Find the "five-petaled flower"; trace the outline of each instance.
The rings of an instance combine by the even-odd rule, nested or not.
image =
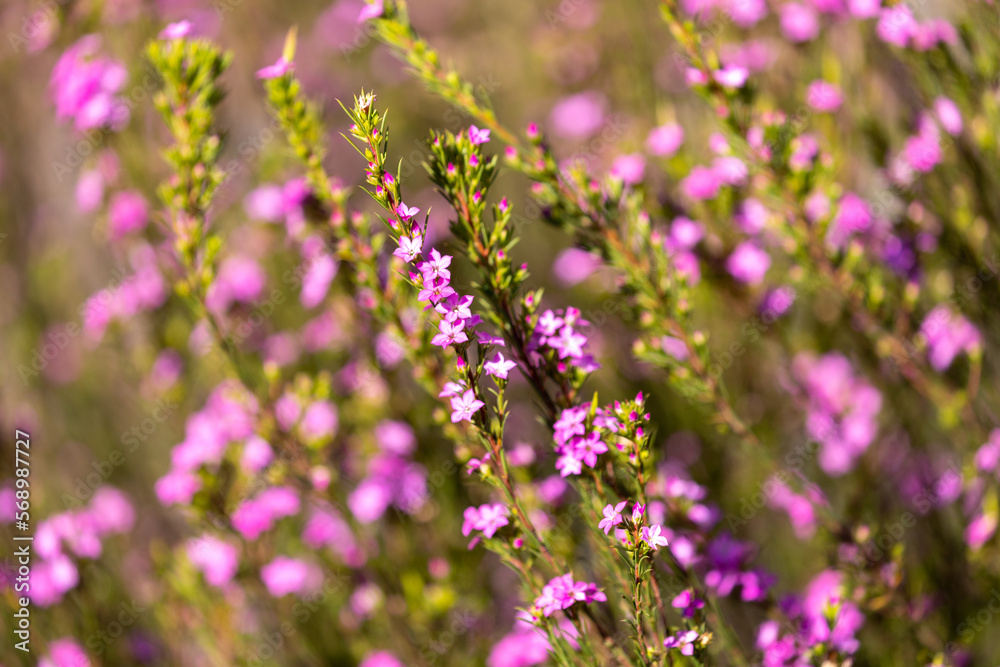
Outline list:
[[[669,543],[665,536],[661,536],[661,526],[657,524],[650,527],[643,527],[642,532],[642,538],[652,550],[657,550],[659,546],[665,546]]]
[[[396,256],[407,262],[411,262],[422,252],[423,237],[418,234],[413,237],[401,236],[399,240],[399,247],[392,253]]]
[[[397,207],[397,212],[401,218],[407,220],[413,217],[418,213],[419,213],[420,209],[416,207],[409,207],[404,203],[401,202]]]
[[[475,125],[471,125],[469,129],[469,134],[470,142],[474,145],[484,144],[490,141],[490,129],[478,129]]]
[[[516,366],[516,362],[505,358],[501,352],[497,352],[497,354],[492,361],[489,361],[484,364],[484,368],[487,374],[503,379],[507,379],[509,372]]]
[[[614,506],[608,504],[603,511],[604,519],[599,522],[598,527],[604,530],[606,536],[613,526],[619,525],[623,520],[621,513],[628,501],[624,500]]]
[[[473,389],[467,389],[462,396],[455,396],[451,398],[451,406],[453,410],[451,417],[451,422],[456,423],[463,421],[471,421],[473,414],[486,404],[482,401],[477,399]]]

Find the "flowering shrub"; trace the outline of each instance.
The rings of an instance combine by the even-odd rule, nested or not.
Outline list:
[[[47,68],[46,110],[71,148],[53,170],[69,212],[59,218],[13,190],[3,201],[16,223],[0,240],[0,274],[9,279],[13,305],[0,310],[11,366],[4,375],[5,429],[32,433],[36,467],[0,482],[0,517],[10,536],[33,530],[30,577],[9,558],[0,581],[10,611],[31,604],[31,640],[1,654],[5,664],[362,665],[643,665],[987,665],[1000,659],[996,616],[1000,455],[996,352],[1000,94],[999,14],[991,1],[949,4],[947,17],[917,0],[664,0],[646,7],[597,2],[508,3],[502,17],[483,5],[483,34],[450,27],[462,3],[338,0],[322,12],[274,5],[284,41],[259,54],[232,27],[251,11],[237,2],[156,2],[156,29],[137,21],[138,3],[86,3],[44,14],[44,27],[10,43],[25,66]],[[89,289],[100,259],[128,267],[109,286]],[[2,179],[32,180],[12,141]],[[89,270],[69,280],[60,244],[71,244]],[[473,83],[483,62],[502,71],[503,85]],[[462,74],[434,49],[458,53]],[[550,82],[539,83],[534,58],[545,62]]]

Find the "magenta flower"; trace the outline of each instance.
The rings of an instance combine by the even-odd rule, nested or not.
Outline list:
[[[358,16],[357,23],[362,23],[371,19],[377,18],[382,16],[384,12],[384,4],[383,0],[373,0],[372,2],[364,6]]]
[[[680,183],[681,191],[689,198],[696,201],[713,199],[717,196],[721,183],[716,173],[711,168],[700,166],[696,166],[691,171]]]
[[[516,367],[516,362],[504,358],[502,352],[498,352],[492,361],[489,361],[484,364],[484,369],[487,374],[503,379],[507,379],[509,371]]]
[[[206,582],[217,587],[223,587],[232,579],[238,568],[238,551],[236,547],[213,536],[207,535],[200,538],[189,540],[187,544],[187,552],[190,562],[205,575]]]
[[[478,145],[486,143],[490,141],[490,129],[478,129],[475,125],[471,125],[469,129],[469,134],[470,142],[474,145]]]
[[[278,78],[285,75],[294,69],[294,63],[287,60],[282,56],[273,64],[260,69],[256,73],[257,79],[268,80]]]
[[[462,396],[455,396],[451,398],[451,405],[453,412],[451,416],[452,423],[457,423],[461,421],[472,421],[472,415],[486,404],[476,398],[474,390],[468,388]]]
[[[399,237],[399,247],[393,253],[393,255],[402,259],[407,262],[411,262],[421,253],[422,249],[423,239],[421,235],[417,234],[412,238],[405,236]]]
[[[842,101],[842,96],[838,87],[828,82],[821,80],[816,80],[811,83],[807,90],[806,99],[809,106],[818,111],[823,112],[833,112],[840,108]]]
[[[464,320],[460,319],[453,321],[449,321],[446,319],[440,322],[439,329],[439,333],[432,338],[432,344],[445,348],[449,346],[463,343],[468,341],[468,337],[464,330],[465,324]]]
[[[612,527],[619,525],[623,520],[621,512],[627,504],[627,499],[614,506],[608,504],[603,510],[604,519],[601,520],[598,525],[599,529],[603,529],[607,536]]]
[[[542,594],[534,601],[534,607],[547,617],[556,611],[567,609],[579,601],[588,604],[595,601],[607,601],[606,595],[592,583],[574,582],[572,572],[550,580],[543,589]]]
[[[675,154],[682,144],[684,139],[684,132],[682,127],[676,123],[672,123],[654,128],[649,134],[646,141],[647,150],[653,155],[660,157],[669,157]]]
[[[270,563],[261,569],[261,577],[273,597],[282,597],[288,594],[304,594],[316,589],[321,583],[322,575],[318,568],[301,560],[282,556],[278,556]]]
[[[117,193],[112,197],[109,212],[109,226],[112,239],[119,239],[129,233],[143,229],[148,221],[148,210],[146,200],[139,192],[129,190]]]
[[[665,537],[661,535],[661,526],[657,524],[650,527],[643,527],[642,532],[641,539],[646,542],[649,547],[655,551],[661,546],[667,546],[668,541]]]
[[[938,119],[945,131],[954,136],[961,134],[963,127],[963,122],[961,113],[955,102],[948,98],[942,96],[935,99],[934,104],[934,110]]]
[[[185,20],[169,24],[159,33],[159,39],[182,39],[190,34],[193,29],[193,25],[188,21]]]
[[[883,9],[876,28],[876,32],[879,38],[885,42],[901,48],[905,47],[910,39],[915,35],[918,25],[909,7],[903,3],[894,7]]]
[[[697,597],[692,589],[686,589],[672,599],[671,606],[674,608],[683,610],[682,614],[686,618],[692,618],[697,610],[704,608],[705,602]]]
[[[781,5],[780,10],[780,23],[782,31],[791,42],[805,42],[813,39],[819,34],[819,23],[817,13],[812,7],[794,2]]]
[[[740,282],[752,285],[760,284],[771,264],[770,256],[751,241],[745,241],[737,246],[726,262],[727,269],[732,276]]]
[[[623,155],[616,158],[613,163],[610,172],[614,176],[622,180],[625,185],[635,185],[643,181],[645,166],[645,160],[641,154],[633,153],[634,154]]]
[[[717,83],[726,88],[737,89],[742,87],[748,79],[749,73],[745,68],[732,66],[728,66],[713,73],[713,77]]]
[[[397,207],[397,212],[400,217],[405,220],[408,220],[413,217],[418,213],[419,213],[420,209],[416,207],[409,207],[404,203],[401,202]]]

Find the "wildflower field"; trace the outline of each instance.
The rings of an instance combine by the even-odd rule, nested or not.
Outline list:
[[[0,20],[0,667],[199,666],[466,667],[471,666],[996,667],[1000,662],[1000,143],[1000,10],[992,0],[373,0],[3,0]]]

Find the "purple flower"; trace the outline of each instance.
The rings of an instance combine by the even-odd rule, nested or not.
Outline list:
[[[477,399],[473,389],[467,389],[462,396],[455,396],[451,398],[451,406],[453,411],[451,417],[452,423],[457,423],[461,421],[472,421],[472,415],[486,404]]]
[[[703,600],[699,599],[691,589],[686,589],[672,599],[671,606],[674,608],[683,610],[683,616],[686,618],[692,618],[697,610],[703,608],[705,604]]]

